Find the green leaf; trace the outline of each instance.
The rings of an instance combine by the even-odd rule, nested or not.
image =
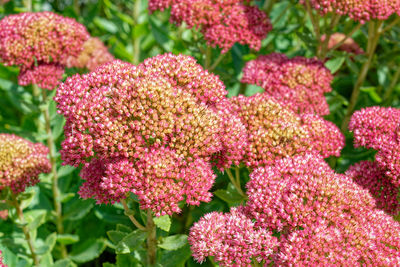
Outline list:
[[[169,216],[167,215],[162,216],[153,218],[155,225],[159,228],[167,232],[170,230],[171,222],[171,220]]]
[[[53,258],[50,252],[46,253],[45,255],[41,256],[40,261],[40,266],[46,267],[50,267],[54,266],[54,263]]]
[[[126,236],[120,241],[116,247],[116,253],[119,254],[124,254],[133,252],[136,248],[140,246],[144,241],[146,239],[147,233],[139,229],[134,231]]]
[[[105,31],[110,33],[115,34],[118,32],[118,27],[112,22],[104,18],[99,17],[95,17],[93,21],[94,24],[101,29]]]
[[[166,250],[175,250],[180,248],[187,244],[187,235],[181,234],[177,234],[179,235],[174,235],[166,237],[162,239],[162,243],[157,246]]]
[[[257,94],[255,93],[260,93],[264,92],[264,89],[263,88],[256,85],[252,85],[251,84],[247,85],[247,88],[245,94],[247,96],[251,96]]]
[[[64,117],[58,114],[56,114],[55,118],[52,119],[52,133],[54,140],[57,140],[63,132],[63,128],[65,124],[65,120]]]
[[[60,244],[68,245],[72,244],[77,243],[80,239],[78,235],[66,234],[59,234],[57,237],[57,242],[62,243]]]
[[[29,231],[35,230],[36,229],[42,224],[45,222],[45,219],[47,211],[45,210],[41,210],[33,210],[26,212],[25,213],[26,220],[28,221],[28,227]]]
[[[101,238],[97,239],[89,239],[77,244],[73,247],[71,252],[70,254],[70,258],[74,261],[79,262],[77,263],[82,263],[90,261],[98,257],[104,250],[106,246],[105,240]]]
[[[66,165],[65,166],[61,166],[57,171],[58,177],[63,177],[68,175],[72,173],[76,168],[72,166]]]
[[[121,267],[137,267],[142,266],[136,258],[131,254],[117,254],[116,257],[116,266]]]
[[[360,91],[367,93],[372,100],[376,103],[381,103],[382,101],[382,99],[376,91],[377,89],[377,87],[372,86],[370,87],[364,87],[360,88]]]
[[[80,200],[82,199],[77,198],[71,205],[66,208],[64,218],[65,220],[69,220],[74,221],[79,220],[89,213],[89,211],[93,208],[94,204],[94,200],[89,199],[85,200]]]
[[[241,203],[244,199],[236,190],[228,190],[220,189],[213,192],[217,197],[218,197],[229,204],[237,204]]]
[[[116,229],[118,231],[127,233],[131,233],[132,231],[133,230],[129,227],[125,225],[121,224],[117,224]]]
[[[107,234],[109,238],[113,243],[117,245],[122,239],[128,235],[128,233],[114,230],[111,230],[107,232]]]
[[[54,232],[48,236],[47,237],[45,241],[45,244],[48,245],[50,253],[52,251],[56,243],[57,238],[57,234],[58,233]]]
[[[187,244],[181,248],[177,250],[164,251],[164,252],[161,257],[160,264],[161,266],[166,267],[175,267],[184,266],[185,262],[191,257],[191,252],[189,244]]]
[[[77,265],[75,264],[69,259],[62,259],[55,262],[56,263],[52,266],[55,267],[74,267]]]
[[[329,69],[330,70],[332,74],[336,73],[341,67],[345,61],[346,57],[342,56],[343,57],[339,57],[328,60],[325,64],[325,67]]]

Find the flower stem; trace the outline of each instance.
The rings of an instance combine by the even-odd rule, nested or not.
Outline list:
[[[156,231],[156,227],[153,220],[152,213],[150,209],[148,209],[147,214],[147,224],[146,226],[148,234],[147,239],[147,252],[148,266],[155,266],[156,261],[157,247]]]
[[[240,185],[240,181],[237,182],[230,169],[227,169],[226,171],[229,178],[232,183],[240,195],[244,196],[245,198],[246,196],[242,190]]]
[[[40,263],[37,255],[34,248],[34,244],[33,240],[31,236],[24,217],[23,211],[18,201],[16,196],[12,193],[11,196],[13,205],[16,209],[18,217],[22,226],[21,226],[30,250],[32,259],[33,259],[34,263],[35,266],[39,266]]]
[[[355,27],[347,34],[346,34],[345,38],[344,38],[330,49],[328,50],[334,50],[336,49],[345,43],[345,41],[349,39],[355,32],[361,28],[362,24],[360,23]]]
[[[128,216],[131,221],[137,228],[141,230],[146,231],[146,227],[139,223],[132,214],[130,214],[131,211],[127,205],[126,200],[124,199],[122,199],[121,202],[124,208],[126,216]]]
[[[140,62],[140,44],[141,38],[132,34],[133,42],[133,56],[132,63],[136,65]],[[141,0],[135,0],[135,3],[133,9],[133,16],[134,24],[132,28],[132,31],[134,31],[135,27],[139,24],[139,20],[141,5]]]
[[[214,70],[218,65],[224,57],[226,55],[223,53],[222,52],[214,62],[208,69],[210,71]]]
[[[209,69],[211,64],[212,50],[213,49],[209,46],[208,45],[205,52],[205,56],[204,67],[205,69]]]
[[[389,87],[385,93],[383,98],[383,102],[385,105],[389,105],[392,99],[392,95],[395,88],[399,80],[400,76],[400,67],[398,67],[395,73],[389,86]]]
[[[393,27],[398,23],[400,22],[400,16],[396,16],[396,18],[387,26],[383,28],[382,33],[387,31],[389,30]]]
[[[371,65],[372,61],[379,39],[381,33],[380,29],[382,25],[383,21],[374,22],[376,21],[369,21],[368,38],[367,51],[366,53],[367,57],[367,61],[363,65],[361,71],[355,84],[353,90],[347,110],[346,114],[344,118],[340,129],[344,132],[347,128],[351,117],[354,111],[355,107],[360,91],[360,89],[367,75],[369,69]]]
[[[316,37],[319,43],[321,35],[320,34],[319,20],[319,16],[314,16],[311,6],[311,5],[309,0],[306,0],[306,9],[309,16],[311,20],[314,30]]]
[[[51,166],[52,180],[53,204],[55,209],[56,217],[56,225],[58,234],[63,234],[64,230],[62,212],[62,205],[60,199],[60,191],[58,187],[58,177],[57,170],[56,153],[55,140],[53,139],[53,135],[51,127],[51,120],[48,108],[47,92],[46,89],[42,89],[42,100],[46,107],[43,109],[43,113],[45,121],[45,128],[47,135],[47,145],[49,149],[49,154]],[[65,245],[60,244],[62,258],[67,258],[67,251]],[[34,85],[35,88],[38,85]]]
[[[331,22],[325,35],[325,38],[321,45],[321,39],[317,40],[320,45],[318,47],[320,48],[318,49],[319,53],[318,58],[321,60],[325,59],[326,55],[328,51],[328,46],[330,38],[333,32],[334,27],[337,25],[341,17],[341,16],[337,14],[333,14],[332,19],[331,17]]]

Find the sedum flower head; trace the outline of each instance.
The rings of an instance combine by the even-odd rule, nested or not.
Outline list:
[[[83,45],[83,49],[78,56],[72,56],[68,59],[67,66],[70,67],[86,68],[91,71],[95,70],[95,68],[103,64],[113,61],[114,59],[113,55],[109,53],[107,48],[99,38],[95,38],[91,37]]]
[[[37,66],[33,66],[29,68],[22,67],[18,78],[19,85],[26,86],[30,84],[35,84],[42,88],[51,90],[57,86],[62,78],[64,73],[64,67],[58,64],[54,64],[52,63],[48,64],[44,63]]]
[[[82,197],[93,197],[102,203],[118,201],[129,192],[137,194],[143,208],[150,208],[157,214],[169,214],[180,211],[177,203],[186,198],[186,202],[191,205],[198,205],[200,201],[209,201],[211,196],[207,191],[211,188],[215,177],[208,162],[218,153],[229,162],[233,162],[236,156],[224,155],[227,144],[222,144],[225,140],[226,118],[218,112],[217,104],[224,99],[227,92],[218,77],[205,71],[189,56],[167,54],[150,58],[138,66],[116,61],[103,65],[93,72],[81,76],[77,75],[68,79],[60,86],[55,99],[58,103],[58,109],[66,118],[65,134],[66,138],[62,145],[61,155],[66,164],[77,166],[83,163],[82,177],[87,180],[81,190]]]
[[[200,29],[203,34],[205,39],[210,46],[218,46],[222,49],[222,53],[226,53],[235,43],[245,44],[249,45],[251,49],[259,50],[261,46],[261,41],[272,28],[267,15],[255,6],[250,6],[247,1],[239,0],[219,1],[211,0],[180,0],[176,1],[152,0],[149,3],[150,12],[159,9],[163,10],[171,5],[171,20],[177,24],[186,23],[187,27]]]
[[[39,182],[38,177],[39,173],[49,173],[51,168],[49,160],[47,159],[48,149],[43,144],[39,143],[34,144],[20,137],[9,134],[0,134],[0,191],[8,187],[15,193],[23,192],[27,186],[31,186]]]
[[[23,83],[47,80],[46,84],[51,81],[48,79],[50,69],[49,64],[53,64],[53,70],[55,65],[65,66],[70,56],[78,56],[81,51],[83,43],[90,37],[84,26],[72,19],[61,16],[51,12],[40,12],[36,13],[28,12],[7,16],[0,21],[0,56],[2,62],[7,66],[16,65],[22,67],[22,83]],[[32,76],[44,74],[44,77],[32,77]],[[53,82],[52,87],[47,89],[53,89],[57,84]],[[58,76],[60,71],[58,67],[56,72]],[[46,66],[37,68],[42,64]]]
[[[364,188],[369,190],[370,194],[374,197],[376,202],[377,208],[384,210],[387,213],[394,216],[400,213],[400,198],[398,195],[399,188],[397,186],[393,185],[390,178],[386,176],[384,172],[376,162],[362,161],[352,166],[346,171],[346,175],[350,177],[358,184]]]
[[[376,162],[389,178],[390,176],[392,182],[396,187],[400,187],[400,150],[398,149],[400,141],[399,135],[400,119],[400,109],[387,107],[370,107],[361,110],[354,113],[349,124],[349,130],[354,133],[354,145],[357,147],[362,146],[373,149],[378,151],[376,155]]]
[[[397,266],[400,261],[400,225],[389,216],[375,208],[375,202],[368,192],[353,182],[350,177],[334,173],[319,155],[313,154],[307,154],[279,160],[272,166],[257,169],[250,176],[250,181],[247,185],[249,199],[245,208],[248,216],[256,220],[256,225],[271,230],[281,231],[281,245],[274,261],[280,265],[317,266],[351,266],[358,265]]]
[[[317,224],[322,220],[329,221],[335,224],[343,224],[355,217],[359,217],[375,207],[375,202],[368,192],[357,185],[348,177],[335,173],[319,155],[312,153],[285,158],[275,162],[272,166],[256,169],[250,176],[250,180],[247,186],[249,199],[247,203],[247,209],[252,218],[256,219],[258,224],[268,229],[281,231],[285,229],[293,230],[300,226],[307,227]]]
[[[364,53],[363,49],[356,43],[354,39],[350,38],[350,37],[346,39],[346,33],[345,34],[337,32],[331,35],[329,40],[328,43],[328,49],[332,49],[333,48],[339,43],[343,40],[345,39],[344,43],[340,45],[337,49],[337,50],[346,52],[356,54],[356,55]],[[322,35],[321,40],[322,41],[326,40],[326,35]]]
[[[317,10],[324,14],[331,12],[341,15],[349,16],[352,19],[363,23],[367,21],[375,19],[382,20],[386,20],[390,16],[395,13],[400,14],[400,2],[397,0],[342,0],[338,1],[332,0],[310,0],[310,4]],[[304,3],[306,1],[301,1]]]
[[[208,256],[213,256],[216,262],[224,266],[251,266],[252,260],[259,262],[263,260],[267,263],[270,262],[270,256],[274,251],[278,244],[277,239],[271,236],[271,233],[261,228],[255,226],[251,219],[248,218],[241,212],[242,208],[232,208],[230,212],[225,214],[218,212],[209,213],[204,216],[197,222],[193,226],[190,230],[188,240],[191,246],[193,257],[199,262],[203,262]]]
[[[248,145],[246,148],[244,159],[245,164],[253,168],[273,164],[275,160],[289,156],[302,154],[308,151],[315,151],[321,154],[325,157],[332,155],[338,155],[340,150],[344,145],[344,137],[336,126],[315,115],[300,116],[282,105],[279,102],[265,94],[257,94],[250,97],[237,96],[231,99],[232,103],[236,106],[236,110],[247,130],[248,136]]]
[[[311,59],[302,57],[295,57],[289,60],[284,54],[272,53],[272,54],[260,56],[257,59],[247,62],[243,71],[242,83],[255,84],[265,89],[265,93],[273,97],[293,110],[298,113],[315,113],[321,115],[325,115],[329,114],[329,107],[323,94],[332,90],[330,84],[333,78],[329,70],[325,68],[322,62],[315,59]]]

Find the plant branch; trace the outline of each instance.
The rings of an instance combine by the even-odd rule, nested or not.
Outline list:
[[[39,259],[35,251],[34,244],[33,240],[31,236],[24,217],[23,211],[14,193],[11,193],[12,203],[13,205],[16,209],[18,217],[20,221],[21,226],[30,250],[32,259],[33,259],[35,267],[40,265]]]
[[[226,171],[229,178],[232,183],[240,195],[244,196],[244,197],[246,196],[242,190],[240,185],[240,181],[239,183],[237,183],[235,178],[232,173],[230,169],[227,169]]]
[[[53,135],[51,127],[51,120],[48,108],[47,92],[46,89],[42,89],[42,100],[46,107],[43,109],[43,113],[45,121],[45,128],[47,136],[47,145],[49,149],[49,154],[51,166],[52,180],[53,204],[55,209],[56,217],[56,225],[58,234],[63,234],[64,230],[62,214],[62,205],[60,199],[60,191],[58,187],[58,177],[57,170],[56,153],[55,140],[53,139]],[[62,258],[67,258],[67,251],[65,245],[60,244],[62,256]],[[35,88],[38,85],[34,85]]]
[[[392,97],[393,92],[399,80],[400,76],[400,67],[398,67],[392,79],[388,89],[387,90],[384,95],[383,100],[383,101],[385,105],[389,105],[391,101],[390,101]]]
[[[211,66],[210,66],[208,70],[210,71],[214,70],[225,56],[225,53],[221,53]]]
[[[133,41],[133,56],[132,63],[136,65],[140,62],[140,44],[141,38],[136,36],[135,37],[133,33],[132,35]],[[135,0],[135,5],[134,3],[133,11],[132,15],[133,15],[134,24],[132,28],[132,30],[133,32],[139,23],[139,19],[141,6],[141,0]]]
[[[146,227],[139,223],[131,213],[131,211],[127,205],[126,200],[124,199],[122,199],[121,202],[124,208],[125,212],[125,214],[137,228],[141,230],[146,231]]]
[[[382,21],[375,22],[370,20],[369,25],[368,34],[367,57],[367,61],[363,65],[361,71],[355,84],[353,90],[347,110],[346,114],[344,118],[340,129],[344,132],[347,128],[349,122],[354,110],[360,91],[362,85],[366,78],[369,69],[371,65],[374,54],[379,40],[380,34],[380,29],[382,25]]]
[[[317,15],[317,17],[313,15],[312,9],[310,4],[310,0],[306,0],[306,9],[308,14],[309,14],[314,30],[316,37],[317,40],[320,41],[320,37],[321,37],[320,33],[319,20]]]
[[[325,59],[328,48],[329,41],[333,32],[333,28],[337,25],[341,17],[341,16],[337,14],[333,14],[332,19],[331,17],[331,22],[327,31],[325,35],[325,38],[321,45],[321,39],[318,40],[319,46],[319,53],[318,58],[322,60],[323,59]]]
[[[147,214],[147,223],[146,227],[148,232],[147,241],[147,250],[148,262],[148,266],[155,266],[156,261],[157,247],[156,231],[156,227],[153,220],[152,213],[150,209],[148,209]]]
[[[400,16],[396,16],[396,18],[388,25],[382,29],[381,33],[383,33],[389,30],[393,27],[398,23],[400,22]]]
[[[336,44],[330,49],[328,50],[334,50],[338,48],[345,43],[345,41],[349,39],[355,32],[361,28],[362,24],[360,23],[358,24],[357,25],[357,26],[352,29],[348,34],[346,34],[345,38],[344,38],[339,42]]]

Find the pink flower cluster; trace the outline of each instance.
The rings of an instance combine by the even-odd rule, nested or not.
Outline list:
[[[239,163],[244,153],[242,149],[248,140],[240,140],[241,135],[226,137],[226,131],[240,129],[240,120],[224,112],[226,91],[224,86],[218,77],[205,71],[191,56],[165,54],[148,59],[138,66],[116,61],[103,65],[89,74],[73,76],[60,86],[55,97],[58,109],[66,118],[65,133],[66,137],[62,144],[61,156],[65,163],[76,166],[83,164],[82,176],[86,181],[80,190],[82,197],[92,197],[103,203],[118,201],[126,196],[129,191],[138,195],[142,208],[151,208],[157,215],[170,214],[181,211],[177,204],[185,198],[187,204],[198,205],[200,201],[209,201],[211,196],[209,192],[215,178],[209,160],[217,159],[217,167],[228,167],[232,164]]]
[[[382,20],[386,20],[390,16],[395,13],[400,14],[400,2],[396,0],[333,0],[310,0],[311,6],[312,6],[323,14],[325,14],[329,12],[333,12],[340,15],[347,15],[352,19],[363,23],[367,21],[375,19]],[[302,0],[303,4],[306,2]]]
[[[3,263],[3,259],[1,249],[0,251],[0,267],[8,267]]]
[[[261,46],[261,41],[272,28],[267,15],[255,6],[250,6],[247,0],[232,0],[226,1],[216,0],[179,0],[175,1],[165,0],[149,0],[149,8],[151,12],[159,9],[163,10],[171,5],[171,20],[178,24],[185,22],[188,28],[198,28],[203,34],[205,39],[210,46],[218,46],[222,49],[222,53],[226,53],[235,43],[245,44],[249,45],[251,49],[259,50]]]
[[[367,191],[356,184],[347,176],[334,173],[319,155],[313,154],[306,154],[276,161],[274,165],[255,170],[250,176],[250,180],[247,186],[248,201],[245,209],[249,217],[255,219],[255,225],[270,230],[280,231],[281,237],[279,251],[275,256],[275,263],[282,265],[314,266],[318,265],[327,266],[337,265],[344,266],[355,266],[360,264],[382,266],[396,266],[400,264],[400,224],[395,221],[383,212],[376,209],[374,200]]]
[[[64,69],[63,65],[43,63],[37,66],[33,66],[30,68],[21,68],[21,70],[18,79],[19,85],[26,86],[30,84],[35,84],[42,88],[49,89],[53,89],[59,82],[62,78],[64,73]]]
[[[273,53],[272,54],[259,56],[257,59],[247,62],[243,71],[243,76],[241,82],[251,84],[257,85],[265,89],[265,93],[271,96],[298,113],[315,113],[321,115],[325,115],[329,114],[329,107],[323,94],[332,91],[330,84],[333,78],[329,70],[324,67],[323,63],[315,59],[311,59],[302,57],[296,57],[289,59],[285,54]]]
[[[244,161],[246,165],[252,168],[273,164],[278,159],[299,154],[303,154],[308,151],[315,151],[326,157],[333,155],[338,156],[344,145],[344,136],[336,126],[332,123],[327,121],[316,115],[304,115],[300,116],[271,97],[266,94],[257,94],[250,97],[239,96],[229,99],[235,106],[236,115],[238,114],[247,131],[248,139]]]
[[[337,50],[344,51],[350,53],[356,54],[356,55],[364,53],[363,49],[351,38],[347,38],[337,49]],[[338,32],[331,35],[328,42],[328,49],[332,49],[334,47],[339,43],[346,38],[346,34],[340,33]],[[321,41],[323,41],[326,39],[326,35],[321,36]]]
[[[370,107],[361,110],[354,113],[349,124],[349,130],[354,133],[354,145],[358,147],[362,146],[373,149],[378,151],[376,155],[376,161],[378,165],[385,173],[396,187],[400,187],[400,150],[398,149],[400,142],[400,109],[387,107]]]
[[[9,134],[0,134],[0,191],[8,187],[16,194],[24,191],[27,186],[31,186],[39,182],[38,177],[39,173],[46,173],[50,172],[51,168],[50,162],[47,158],[48,150],[43,144],[39,143],[34,144],[29,141],[17,136]]]
[[[76,57],[77,56],[71,56],[67,62],[67,66],[70,67],[87,68],[88,70],[92,71],[97,67],[103,64],[113,61],[114,57],[109,53],[107,48],[100,39],[90,37],[83,45],[83,49],[80,54]]]
[[[59,81],[50,75],[52,71],[56,70],[57,78],[60,77],[61,67],[67,65],[67,59],[71,56],[78,56],[82,49],[82,45],[89,37],[85,27],[72,19],[63,17],[51,12],[40,12],[36,13],[22,13],[5,17],[0,22],[0,57],[4,64],[9,66],[13,65],[17,65],[21,67],[21,84],[35,83],[38,82],[47,89],[53,89]],[[41,77],[36,77],[39,75],[44,75]]]
[[[242,208],[232,208],[230,213],[224,213],[216,212],[208,213],[192,226],[188,239],[193,253],[193,257],[199,262],[203,262],[208,256],[213,256],[215,261],[224,266],[251,266],[252,261],[257,262],[265,261],[265,263],[269,263],[271,259],[271,255],[275,251],[278,244],[277,238],[272,236],[270,232],[255,226],[254,222],[250,219],[242,212]]]
[[[400,196],[398,196],[399,188],[395,186],[391,183],[391,179],[387,177],[382,169],[378,166],[377,162],[363,161],[352,166],[347,170],[345,174],[350,177],[359,185],[364,188],[369,190],[370,194],[375,198],[377,208],[384,210],[387,213],[394,216],[400,213]]]

